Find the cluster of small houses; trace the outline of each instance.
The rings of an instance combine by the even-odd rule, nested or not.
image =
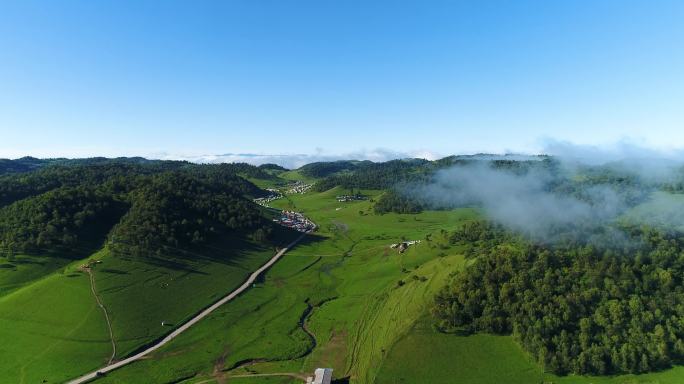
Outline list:
[[[340,202],[346,202],[353,201],[366,200],[367,198],[366,196],[357,194],[358,195],[341,195],[336,197],[337,201]]]
[[[284,196],[276,189],[272,189],[270,188],[265,190],[269,192],[269,195],[265,197],[259,198],[254,199],[253,201],[257,204],[265,207],[270,208],[270,202],[281,198]]]
[[[404,241],[399,243],[391,244],[389,248],[396,249],[401,253],[405,252],[405,250],[409,248],[409,246],[416,244],[420,244],[421,240],[413,240],[409,241]]]
[[[292,194],[297,193],[301,194],[307,192],[314,185],[312,184],[307,184],[301,181],[297,181],[289,186],[289,188],[287,192],[288,193]]]
[[[296,230],[300,232],[309,232],[315,228],[315,224],[310,220],[300,213],[292,211],[283,210],[280,217],[276,219],[273,219],[273,221],[283,226]]]
[[[278,189],[270,188],[265,189],[270,193],[264,197],[253,199],[253,202],[257,204],[265,207],[270,208],[270,203],[275,200],[283,198],[283,194]],[[308,191],[314,184],[306,184],[300,181],[294,183],[289,185],[286,193],[291,194],[302,194]]]

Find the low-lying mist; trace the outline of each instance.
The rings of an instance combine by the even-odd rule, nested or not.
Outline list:
[[[551,156],[543,160],[512,162],[480,161],[457,165],[436,172],[429,182],[402,186],[399,190],[427,207],[439,209],[474,206],[481,208],[490,220],[541,242],[555,242],[571,231],[589,241],[596,238],[598,232],[619,237],[617,227],[621,224],[658,226],[670,230],[684,229],[684,215],[672,213],[684,210],[684,200],[670,194],[683,191],[682,163],[672,159],[658,158],[650,151],[647,158],[634,156],[618,158],[609,154],[570,156],[566,147],[563,157]],[[656,195],[656,191],[668,191]]]
[[[486,163],[479,163],[474,165],[458,166],[438,172],[431,183],[415,188],[412,193],[428,206],[436,208],[445,208],[469,206],[480,206],[489,218],[511,229],[538,237],[549,237],[549,230],[575,223],[591,221],[607,221],[615,217],[624,208],[616,191],[607,186],[593,186],[585,192],[590,201],[554,192],[549,189],[553,182],[553,176],[547,171],[533,170],[520,175],[507,170],[493,169]]]

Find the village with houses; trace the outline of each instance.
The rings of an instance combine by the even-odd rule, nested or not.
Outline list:
[[[315,229],[316,225],[302,214],[298,212],[283,210],[280,217],[272,220],[280,225],[293,229],[300,232],[309,232]]]
[[[353,195],[342,195],[336,196],[337,201],[339,202],[343,202],[360,201],[367,200],[367,196],[359,194],[355,194]]]
[[[256,204],[269,208],[271,208],[269,204],[273,201],[282,198],[283,196],[278,189],[268,188],[265,190],[270,193],[265,197],[257,198],[253,200]]]
[[[308,232],[315,229],[316,225],[302,214],[298,212],[286,210],[282,210],[277,218],[274,218],[273,221],[282,226],[290,228],[300,232]],[[253,199],[253,202],[264,207],[273,209],[269,203],[282,198],[286,195],[279,189],[273,188],[264,189],[269,193],[266,196]],[[313,185],[304,183],[301,180],[290,184],[286,188],[286,194],[302,194],[307,192]]]
[[[292,194],[300,194],[305,193],[310,190],[313,186],[315,184],[309,184],[302,181],[296,181],[288,186],[288,188],[287,193]]]
[[[274,188],[267,188],[265,189],[268,193],[268,196],[253,199],[253,202],[264,207],[271,208],[270,203],[276,200],[283,198],[285,196],[281,190]],[[287,194],[302,194],[308,192],[313,186],[313,184],[308,184],[301,181],[297,181],[284,187]]]

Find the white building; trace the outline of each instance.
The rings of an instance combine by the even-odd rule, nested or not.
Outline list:
[[[314,372],[314,377],[308,377],[306,383],[309,384],[331,384],[332,380],[332,373],[333,369],[329,368],[317,368]]]

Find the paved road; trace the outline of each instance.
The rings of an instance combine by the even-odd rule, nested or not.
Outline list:
[[[281,258],[286,252],[303,238],[306,233],[300,236],[286,247],[277,252],[270,260],[257,270],[251,274],[247,280],[239,287],[209,307],[204,310],[172,332],[160,341],[146,349],[134,355],[75,379],[69,382],[69,384],[78,384],[85,383],[97,378],[98,376],[114,370],[129,364],[143,357],[160,348],[181,334],[214,311],[222,305],[233,299],[251,286],[259,275],[269,268]]]

